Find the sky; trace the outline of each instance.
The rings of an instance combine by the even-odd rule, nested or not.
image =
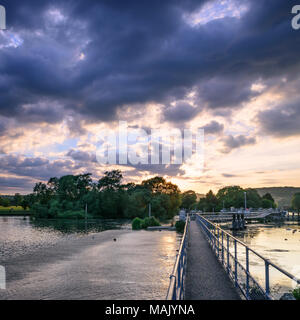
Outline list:
[[[202,194],[229,185],[240,185],[244,187],[300,186],[300,54],[300,31],[291,28],[291,9],[298,1],[280,0],[165,0],[161,1],[69,0],[0,0],[1,4],[6,8],[7,30],[0,30],[0,194],[29,193],[37,181],[48,181],[49,177],[89,172],[98,180],[106,170],[121,169],[126,180],[138,183],[159,174],[177,184],[182,191],[191,189]],[[203,128],[205,133],[204,169],[200,171],[192,158],[181,165],[105,165],[97,162],[96,155],[99,132],[118,129],[119,121],[127,121],[129,128],[158,129],[169,131],[173,128]]]

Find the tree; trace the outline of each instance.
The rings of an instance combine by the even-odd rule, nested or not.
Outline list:
[[[161,177],[156,177],[145,181],[141,184],[137,185],[133,183],[122,185],[122,181],[123,177],[121,171],[116,170],[105,172],[103,177],[99,179],[98,183],[93,183],[90,173],[77,175],[67,175],[59,178],[55,177],[50,178],[47,184],[40,182],[35,185],[34,189],[34,193],[25,197],[22,203],[24,210],[29,206],[33,210],[36,217],[41,218],[84,218],[84,209],[87,204],[88,214],[103,218],[130,218],[138,216],[143,218],[147,216],[149,203],[151,203],[152,209],[152,215],[162,219],[172,218],[178,212],[181,202],[181,194],[178,186],[167,181]]]
[[[225,187],[219,190],[217,194],[217,200],[218,198],[220,204],[223,204],[224,201],[224,205],[226,208],[235,207],[235,208],[244,207],[244,190],[239,186],[228,186],[230,187]]]
[[[7,198],[3,198],[2,196],[1,201],[1,205],[4,207],[9,207],[11,204],[9,199]]]
[[[105,176],[98,181],[98,188],[100,191],[107,190],[114,190],[114,191],[119,189],[121,185],[121,182],[123,178],[122,174],[120,170],[114,170],[109,172],[105,172]]]
[[[215,195],[211,189],[206,195],[205,201],[206,205],[206,210],[210,212],[212,211],[216,211],[216,209],[218,205],[219,202],[217,197]]]
[[[194,205],[196,204],[197,198],[196,193],[194,191],[190,190],[185,192],[182,195],[182,200],[181,207],[186,209],[191,210]]]
[[[300,210],[300,193],[296,193],[296,195],[295,193],[292,199],[292,207],[293,209],[298,211],[299,214]]]
[[[275,208],[275,206],[274,202],[273,202],[270,200],[266,199],[262,199],[261,203],[261,207],[265,209],[274,208]]]
[[[25,211],[28,207],[29,209],[30,204],[29,197],[25,196],[22,198],[22,200],[20,204],[24,210]]]
[[[256,189],[253,189],[249,188],[244,190],[246,193],[247,203],[247,207],[249,208],[253,208],[257,209],[261,207],[262,205],[262,200]],[[273,207],[273,202],[272,205],[271,207]]]
[[[13,201],[15,205],[16,206],[20,206],[22,202],[23,198],[19,193],[15,193],[13,200]]]
[[[262,199],[266,199],[271,201],[271,202],[275,203],[275,201],[271,194],[270,193],[266,193],[262,198]]]

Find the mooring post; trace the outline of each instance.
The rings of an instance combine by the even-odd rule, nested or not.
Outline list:
[[[232,218],[232,230],[235,230],[236,228],[236,218],[235,213],[233,213]]]
[[[242,214],[242,229],[245,229],[245,214]]]

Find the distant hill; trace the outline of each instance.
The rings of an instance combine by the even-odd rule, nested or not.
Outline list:
[[[269,193],[272,195],[279,207],[290,207],[291,205],[292,198],[295,193],[300,192],[300,187],[267,187],[263,188],[256,188],[256,189],[260,195],[261,196],[262,196],[267,193]]]

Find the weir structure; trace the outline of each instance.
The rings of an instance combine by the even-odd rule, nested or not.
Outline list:
[[[179,251],[176,260],[173,271],[170,277],[170,283],[167,295],[167,300],[197,299],[214,300],[222,299],[225,300],[236,299],[259,300],[275,300],[288,295],[292,296],[287,287],[279,288],[275,280],[278,275],[286,281],[295,286],[300,284],[300,280],[273,262],[264,257],[228,232],[223,229],[200,214],[196,214],[196,221],[191,221],[188,216]],[[250,271],[260,266],[263,271],[258,275]]]

